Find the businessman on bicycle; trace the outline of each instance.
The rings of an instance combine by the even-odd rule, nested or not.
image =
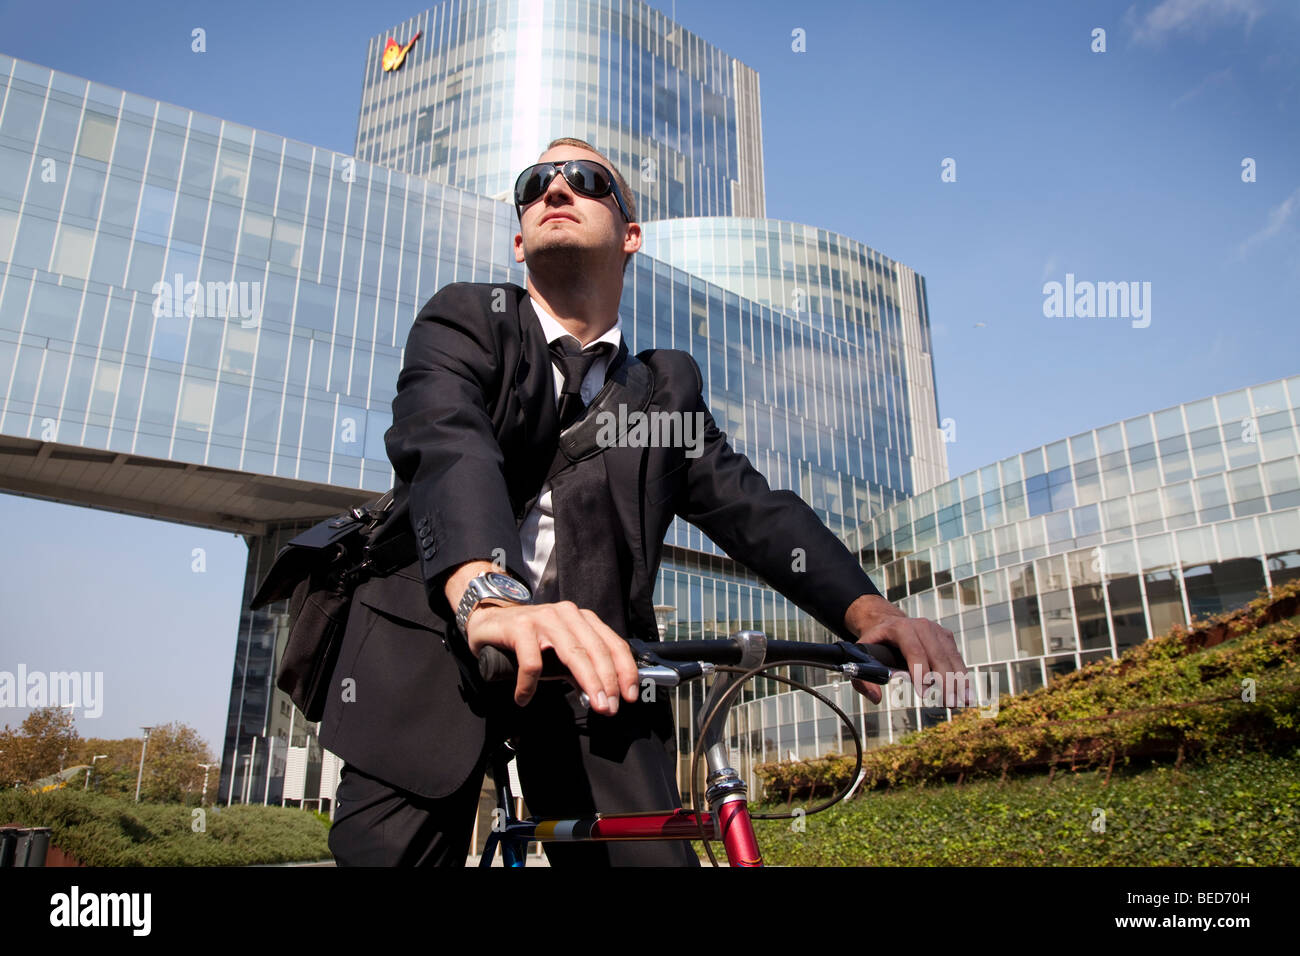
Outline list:
[[[745,457],[733,451],[707,411],[698,365],[687,352],[660,348],[629,357],[618,319],[624,272],[642,242],[631,191],[610,161],[580,139],[557,139],[517,180],[515,258],[527,264],[526,289],[508,283],[452,283],[423,307],[409,334],[386,445],[407,504],[417,557],[411,567],[358,588],[337,668],[320,732],[322,744],[346,760],[329,844],[340,865],[464,864],[486,764],[501,740],[511,738],[529,812],[545,816],[660,810],[677,806],[675,725],[668,700],[642,701],[627,638],[657,639],[652,596],[666,530],[676,514],[700,528],[725,551],[845,640],[891,644],[920,672],[965,673],[953,636],[933,621],[909,618],[881,596],[857,561],[795,493],[773,490]],[[573,459],[591,403],[611,394],[639,409],[694,417],[704,425],[695,447],[648,447],[619,440]],[[688,842],[545,845],[552,865],[698,865]],[[512,652],[520,664],[517,685],[484,686],[474,680],[473,659],[488,644]],[[568,684],[538,680],[542,651],[552,649],[592,701],[588,711]],[[878,703],[880,688],[858,683],[859,690]]]

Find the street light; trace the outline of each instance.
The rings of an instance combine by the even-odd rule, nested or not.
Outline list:
[[[206,790],[208,782],[209,769],[214,765],[211,764],[198,763],[197,766],[202,767],[205,771],[201,801],[201,806],[205,805],[206,799]]]
[[[142,780],[143,767],[149,734],[153,728],[152,726],[141,726],[144,733],[144,739],[142,743],[142,748],[137,783],[137,788],[134,802],[139,803]]]
[[[92,759],[92,763],[87,770],[86,781],[83,790],[88,790],[89,781],[94,764],[98,759],[106,759],[108,755],[95,755]]]
[[[659,635],[661,641],[665,638],[669,622],[676,610],[676,606],[662,605],[655,605],[653,609],[655,614],[656,624]]]

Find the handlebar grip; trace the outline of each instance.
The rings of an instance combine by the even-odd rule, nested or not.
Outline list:
[[[518,673],[517,662],[514,653],[486,644],[480,651],[478,657],[479,673],[487,682],[516,681]],[[559,659],[554,650],[548,648],[542,652],[542,668],[541,679],[565,678],[569,676],[569,670]]]
[[[855,647],[863,651],[885,666],[897,670],[906,669],[906,661],[891,648],[885,645],[856,643]]]
[[[487,682],[514,680],[517,675],[516,664],[512,657],[493,646],[487,645],[482,648],[478,656],[478,667],[480,675]]]

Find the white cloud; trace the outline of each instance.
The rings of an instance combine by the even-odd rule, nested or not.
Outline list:
[[[1244,20],[1247,33],[1264,11],[1264,0],[1163,0],[1144,15],[1138,15],[1136,6],[1128,9],[1125,20],[1134,25],[1134,40],[1142,43],[1157,44],[1172,34],[1194,33],[1203,36],[1211,29],[1224,24]]]
[[[1181,95],[1173,102],[1172,106],[1176,107],[1198,96],[1207,89],[1227,83],[1231,78],[1231,68],[1225,68],[1208,75],[1192,89]]]
[[[1244,256],[1249,249],[1278,235],[1295,216],[1300,210],[1300,188],[1298,188],[1277,206],[1269,211],[1267,222],[1263,228],[1246,239],[1239,248],[1240,255]]]

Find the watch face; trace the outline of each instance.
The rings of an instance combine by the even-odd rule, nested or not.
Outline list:
[[[530,594],[527,588],[509,576],[492,571],[488,576],[488,582],[505,596],[520,602],[529,602]]]

